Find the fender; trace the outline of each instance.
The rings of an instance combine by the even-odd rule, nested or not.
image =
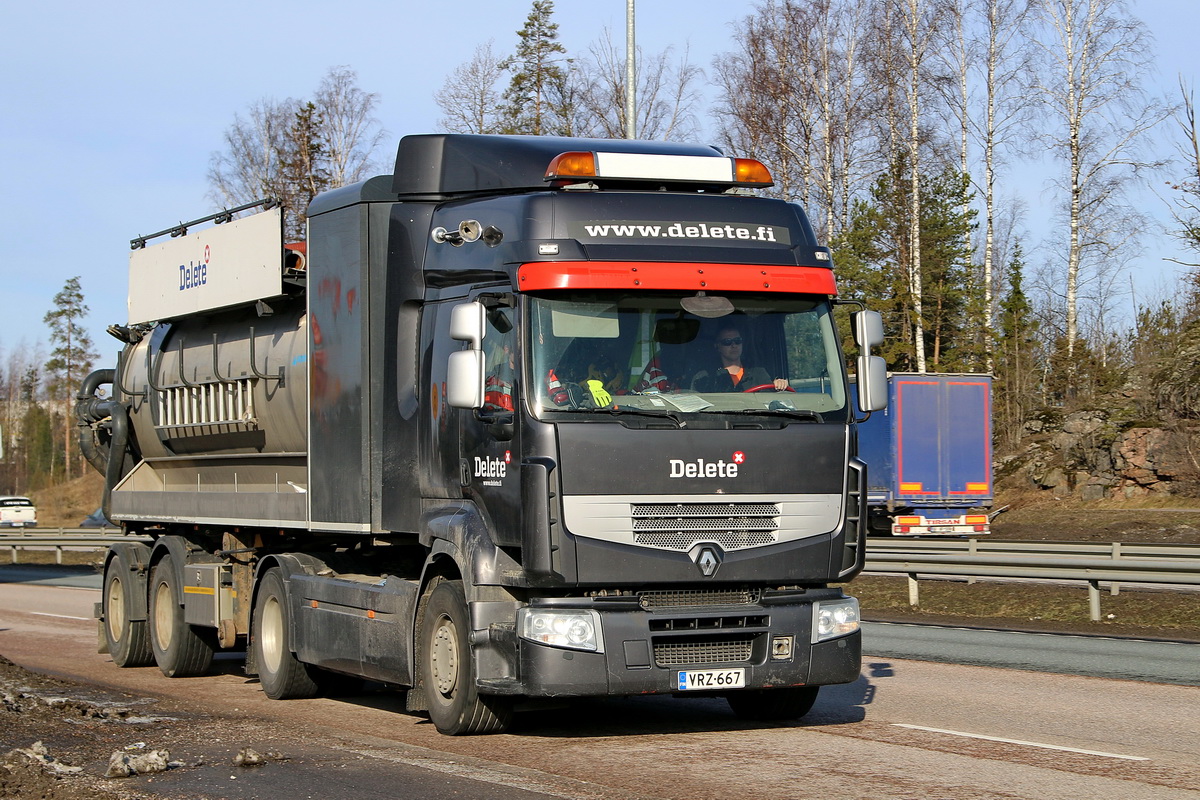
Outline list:
[[[127,580],[123,581],[125,588],[126,614],[131,621],[143,621],[148,619],[148,577],[152,551],[146,543],[131,541],[113,543],[110,547],[105,566],[105,571],[111,568],[121,569],[127,573]],[[112,561],[117,561],[117,567],[112,567]]]
[[[421,577],[422,586],[438,571],[432,567],[438,560],[447,559],[453,562],[464,582],[468,602],[476,600],[477,586],[525,586],[524,581],[517,583],[507,576],[522,575],[521,567],[505,552],[495,544],[490,534],[488,524],[474,503],[463,502],[434,509],[425,515],[423,522],[422,542],[430,549]]]
[[[252,619],[257,600],[261,577],[268,568],[280,568],[285,587],[291,600],[291,582],[293,577],[299,574],[314,575],[327,568],[326,563],[311,555],[302,553],[283,553],[269,555],[262,558],[256,567],[253,585],[253,593],[250,605]],[[255,658],[255,648],[247,646],[246,655],[245,672],[250,675],[258,674]],[[289,641],[294,643],[297,639],[294,614],[288,613]],[[251,628],[250,638],[257,634]]]

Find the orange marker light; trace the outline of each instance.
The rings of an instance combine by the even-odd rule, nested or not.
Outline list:
[[[555,157],[550,163],[545,174],[545,179],[566,178],[589,178],[596,177],[596,164],[595,155],[590,152],[566,152]]]
[[[769,186],[773,185],[773,180],[767,168],[758,160],[738,158],[734,159],[735,169],[735,179],[737,184],[744,185]]]

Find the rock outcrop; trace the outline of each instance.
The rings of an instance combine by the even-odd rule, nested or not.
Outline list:
[[[1098,500],[1111,497],[1129,499],[1159,494],[1200,496],[1200,426],[1180,425],[1174,428],[1123,426],[1114,422],[1105,411],[1090,410],[1070,413],[1060,419],[1044,418],[1027,423],[1025,445],[1021,452],[1001,458],[997,466],[998,486],[1017,488],[1033,486],[1063,496],[1074,496],[1084,500]]]

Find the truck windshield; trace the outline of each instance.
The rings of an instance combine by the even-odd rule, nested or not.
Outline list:
[[[803,421],[845,421],[847,412],[846,378],[830,305],[826,299],[749,293],[709,296],[658,293],[632,297],[616,293],[592,292],[531,297],[528,316],[530,399],[538,414],[594,412],[647,412],[663,414],[765,414]]]

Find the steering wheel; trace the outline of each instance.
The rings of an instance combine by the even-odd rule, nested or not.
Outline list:
[[[774,383],[765,383],[742,390],[746,393],[753,393],[767,390],[778,391],[795,392],[794,388],[789,386],[781,390],[775,387]]]

